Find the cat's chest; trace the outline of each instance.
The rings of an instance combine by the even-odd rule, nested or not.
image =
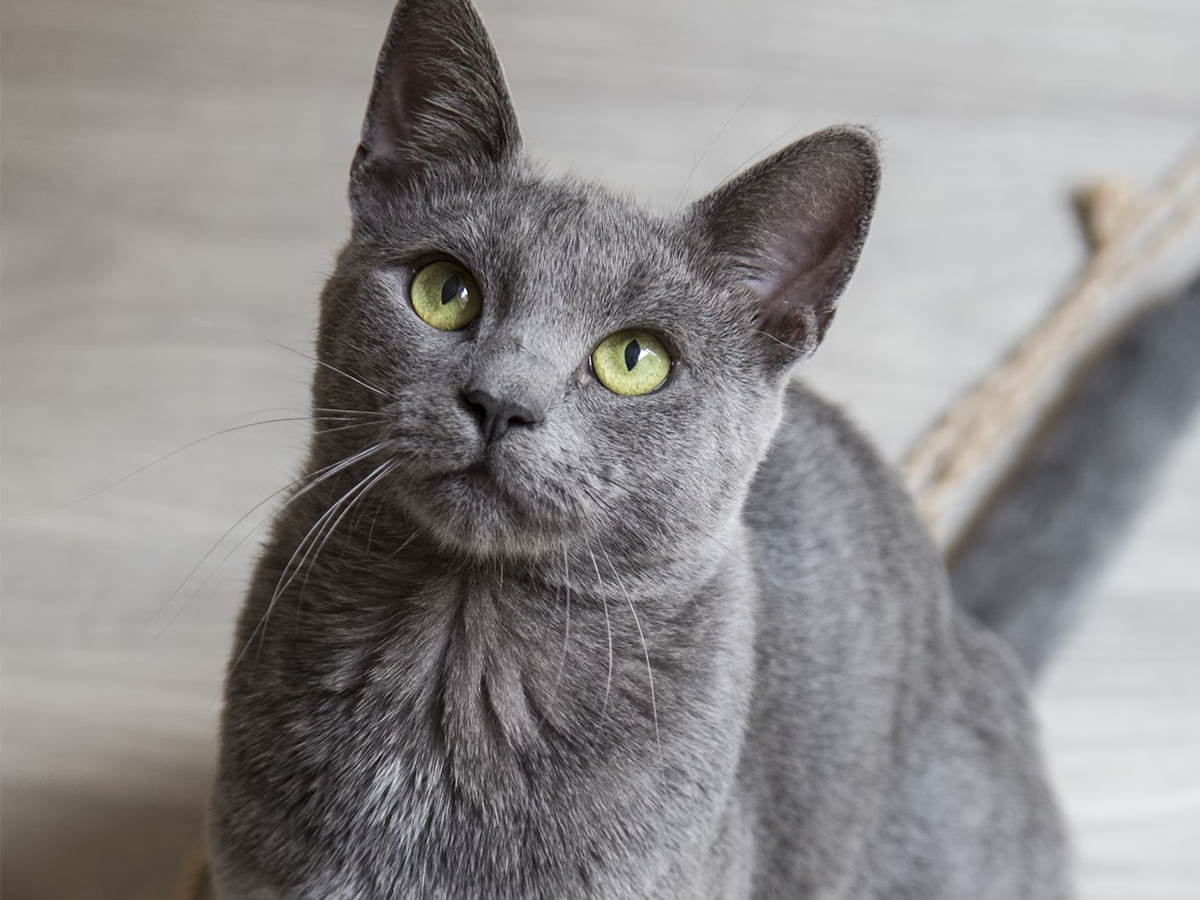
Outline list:
[[[499,784],[517,789],[541,783],[541,770],[572,761],[576,777],[597,760],[602,747],[590,737],[606,727],[615,740],[637,725],[621,714],[640,684],[629,684],[628,654],[614,649],[598,669],[595,648],[627,641],[627,633],[577,594],[531,587],[511,578],[490,580],[454,573],[417,579],[378,577],[370,587],[332,590],[309,610],[302,640],[279,640],[269,666],[288,700],[280,721],[283,733],[293,735],[294,753],[353,771],[360,782],[382,796],[406,792],[415,798],[449,781],[459,793],[478,787],[483,795]]]

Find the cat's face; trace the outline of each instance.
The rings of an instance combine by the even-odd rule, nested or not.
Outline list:
[[[447,546],[484,559],[617,552],[626,560],[674,555],[684,537],[718,530],[735,515],[776,424],[789,366],[818,343],[864,238],[878,174],[872,143],[862,131],[832,131],[793,145],[678,216],[658,217],[599,189],[542,177],[520,159],[516,123],[494,55],[474,11],[461,0],[427,0],[398,6],[384,50],[350,184],[356,230],[323,297],[316,406],[380,410],[386,419],[387,452],[398,464],[388,495]],[[356,375],[375,389],[369,391],[333,370]],[[352,439],[339,437],[337,451],[354,452]]]
[[[659,219],[602,192],[568,182],[546,182],[517,167],[415,194],[378,236],[359,236],[347,250],[328,294],[322,346],[324,360],[387,391],[389,398],[363,391],[328,369],[318,384],[318,405],[368,404],[387,413],[389,450],[399,462],[397,500],[446,544],[480,555],[514,556],[578,551],[581,541],[596,548],[675,547],[681,534],[714,529],[737,508],[775,422],[780,369],[768,365],[752,311],[715,274],[687,221]],[[417,273],[439,260],[456,261],[471,275],[478,315],[458,330],[442,330],[422,319],[413,301]],[[522,414],[500,434],[483,428],[488,414],[476,391],[520,408]],[[649,336],[623,339],[616,373],[595,351],[609,336],[625,332]],[[640,360],[626,354],[651,349],[657,356]],[[665,372],[663,383],[645,393],[621,394],[651,386]],[[432,268],[444,285],[449,269]]]

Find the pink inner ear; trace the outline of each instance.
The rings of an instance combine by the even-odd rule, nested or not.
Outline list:
[[[510,160],[519,150],[520,138],[515,115],[494,50],[476,11],[466,0],[429,0],[425,2],[398,4],[381,51],[358,150],[351,171],[351,199],[358,217],[388,206],[390,197],[422,172],[443,166],[486,165]]]
[[[820,132],[793,144],[759,164],[696,205],[697,212],[716,249],[732,261],[744,283],[760,304],[759,323],[773,353],[794,359],[813,353],[830,324],[838,298],[852,274],[868,229],[878,188],[879,164],[873,138],[864,129],[840,128]]]

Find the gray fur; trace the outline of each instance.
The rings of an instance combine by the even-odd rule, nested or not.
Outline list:
[[[1200,285],[1197,281],[1174,298],[1136,320],[1087,372],[988,506],[951,560],[952,583],[957,600],[987,625],[1002,635],[1014,648],[1030,673],[1038,673],[1074,618],[1088,590],[1144,500],[1154,474],[1189,423],[1200,398]]]
[[[307,470],[326,474],[297,490],[275,522],[239,622],[229,674],[209,835],[216,897],[303,900],[662,898],[1058,898],[1066,895],[1062,830],[1040,768],[1021,673],[1010,650],[953,605],[944,568],[895,476],[838,413],[789,381],[793,366],[818,344],[864,241],[879,179],[873,139],[863,129],[831,129],[788,147],[681,215],[664,219],[595,187],[543,177],[520,156],[515,120],[482,25],[463,0],[405,0],[393,16],[351,181],[355,229],[323,294],[313,407],[371,412],[371,426],[315,432]],[[624,398],[600,386],[587,362],[602,337],[629,326],[659,333],[677,361],[661,390]],[[413,271],[439,256],[466,264],[483,288],[483,313],[462,332],[436,332],[417,317],[406,297]],[[487,443],[465,394],[476,389],[521,406],[538,419]]]

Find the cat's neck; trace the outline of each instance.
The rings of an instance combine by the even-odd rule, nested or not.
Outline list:
[[[282,520],[262,565],[242,633],[253,642],[254,617],[270,616],[279,654],[318,661],[322,685],[345,691],[369,678],[373,668],[412,675],[378,680],[391,693],[392,709],[406,709],[417,718],[439,717],[447,739],[460,731],[464,742],[476,741],[484,731],[511,748],[537,745],[549,730],[561,733],[600,728],[613,716],[621,716],[631,728],[656,741],[664,709],[686,708],[676,693],[703,691],[714,673],[708,668],[732,646],[751,646],[754,577],[746,561],[743,528],[735,522],[719,534],[697,536],[704,548],[675,556],[656,549],[635,560],[614,557],[605,546],[576,545],[563,538],[562,555],[539,560],[480,558],[444,547],[395,506],[367,507],[315,541],[307,560],[302,545],[328,506],[327,498],[314,496]],[[374,648],[366,661],[363,648]]]
[[[448,551],[393,509],[348,517],[326,542],[304,583],[275,598],[268,628],[262,627],[286,564],[328,504],[315,500],[290,507],[262,558],[239,631],[247,650],[230,672],[229,690],[261,725],[278,736],[278,770],[303,772],[310,796],[327,798],[347,812],[321,841],[340,846],[367,826],[386,832],[378,847],[405,847],[431,827],[424,810],[443,810],[438,839],[470,859],[499,840],[505,851],[531,854],[511,871],[536,871],[556,861],[584,858],[595,841],[615,847],[608,876],[619,881],[636,860],[679,854],[678,835],[690,834],[686,855],[701,859],[722,826],[740,762],[751,703],[756,595],[753,574],[740,553],[741,529],[730,528],[704,557],[665,580],[666,567],[625,567],[603,549],[566,555],[562,566],[476,560]],[[630,823],[659,822],[663,827],[630,831]],[[522,842],[498,836],[522,833]]]

